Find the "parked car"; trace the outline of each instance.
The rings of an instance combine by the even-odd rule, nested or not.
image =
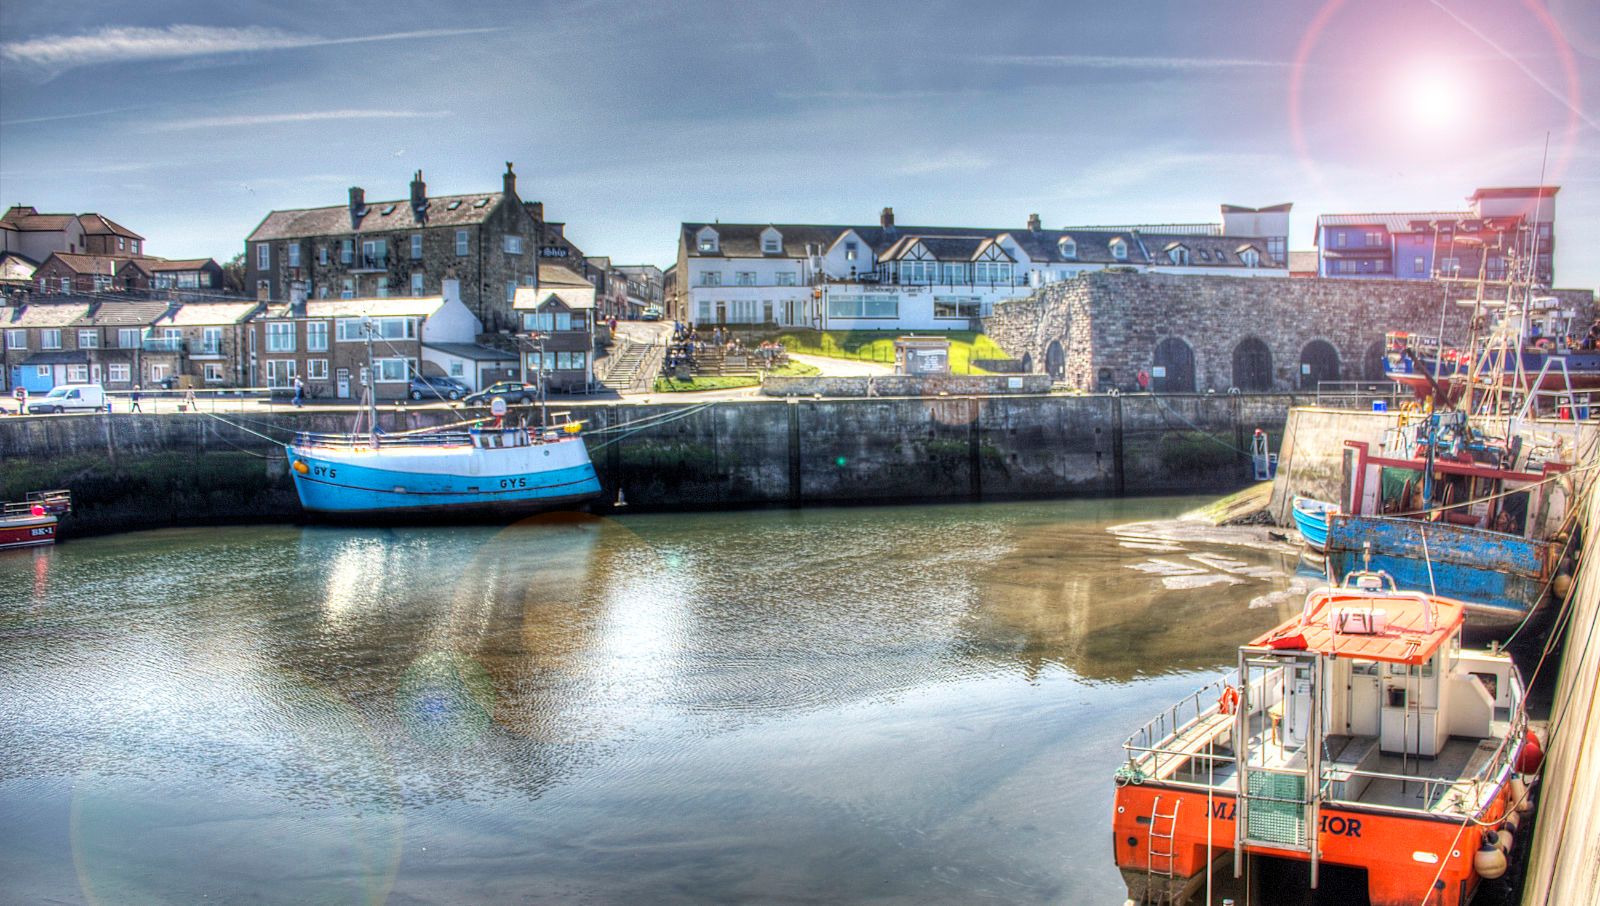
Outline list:
[[[44,396],[28,403],[28,411],[33,414],[52,413],[61,413],[69,411],[103,411],[106,404],[104,389],[98,384],[63,384],[52,389]]]
[[[658,306],[653,305],[646,308],[642,314],[641,319],[645,321],[660,321],[663,317],[663,310]]]
[[[464,402],[470,405],[487,405],[496,397],[504,398],[508,404],[522,404],[536,401],[538,397],[538,389],[537,385],[513,381],[500,381],[464,397]]]
[[[469,388],[456,379],[446,376],[417,375],[412,377],[409,383],[408,394],[412,400],[420,401],[457,400],[469,393]]]

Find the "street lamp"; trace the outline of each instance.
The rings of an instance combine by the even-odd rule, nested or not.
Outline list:
[[[545,356],[545,341],[547,336],[544,332],[536,331],[525,334],[519,334],[512,331],[504,331],[517,346],[519,355],[521,383],[527,385],[527,365],[528,353],[536,348],[539,353],[539,363],[537,371],[537,383],[540,406],[540,428],[546,428],[548,423],[546,379],[547,366]]]

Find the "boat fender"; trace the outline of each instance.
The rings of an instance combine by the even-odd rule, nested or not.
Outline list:
[[[32,516],[39,517],[46,515],[46,508],[39,504],[33,504],[30,510]]]
[[[1527,786],[1520,777],[1513,777],[1508,784],[1512,807],[1519,813],[1526,814],[1531,810],[1531,795]]]
[[[1506,854],[1498,848],[1498,835],[1491,830],[1482,834],[1481,845],[1474,855],[1473,868],[1480,877],[1489,880],[1497,879],[1505,873],[1507,866]]]
[[[1520,814],[1513,809],[1508,809],[1502,819],[1502,827],[1507,831],[1515,832],[1520,829],[1521,818]]]
[[[1230,715],[1236,713],[1239,703],[1239,691],[1231,685],[1226,685],[1220,695],[1218,701],[1218,709],[1221,714]]]
[[[1524,743],[1514,762],[1514,766],[1519,774],[1531,775],[1539,773],[1542,763],[1543,754],[1542,747],[1536,734],[1531,729],[1526,731]]]
[[[1570,573],[1559,573],[1554,578],[1551,589],[1554,596],[1557,600],[1564,600],[1570,591],[1572,584],[1572,577]]]
[[[1501,829],[1503,830],[1491,832],[1496,834],[1497,838],[1497,845],[1501,852],[1509,856],[1514,844],[1514,835],[1512,831]]]
[[[293,469],[298,473],[303,475],[309,473],[309,468],[305,462],[300,460],[296,460],[293,465]]]

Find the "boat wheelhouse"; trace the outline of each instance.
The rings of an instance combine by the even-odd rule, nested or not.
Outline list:
[[[297,492],[305,509],[325,515],[363,517],[432,515],[471,516],[517,515],[573,505],[597,497],[602,490],[576,422],[545,429],[504,426],[478,426],[398,434],[364,433],[344,435],[300,434],[286,447]]]
[[[1186,903],[1216,870],[1239,877],[1257,856],[1308,862],[1311,887],[1330,865],[1364,877],[1372,906],[1458,906],[1469,899],[1483,878],[1498,876],[1494,859],[1479,856],[1481,847],[1509,848],[1512,835],[1487,833],[1521,820],[1512,814],[1529,806],[1517,767],[1527,736],[1521,675],[1506,652],[1461,648],[1465,605],[1445,598],[1398,590],[1375,573],[1358,573],[1339,588],[1322,588],[1308,595],[1302,613],[1240,648],[1235,676],[1202,689],[1163,712],[1126,741],[1127,763],[1118,771],[1113,820],[1115,857],[1134,903]]]
[[[24,501],[0,503],[0,550],[48,545],[55,543],[60,516],[71,511],[71,491],[58,489],[45,491],[28,492]]]
[[[1562,446],[1498,442],[1471,431],[1463,413],[1436,413],[1396,433],[1384,450],[1374,452],[1366,441],[1346,441],[1344,478],[1339,513],[1329,518],[1326,548],[1330,575],[1338,575],[1368,564],[1391,575],[1401,588],[1432,592],[1467,601],[1469,630],[1496,634],[1519,626],[1541,603],[1556,573],[1566,568],[1561,546],[1555,542],[1574,497],[1568,452]]]

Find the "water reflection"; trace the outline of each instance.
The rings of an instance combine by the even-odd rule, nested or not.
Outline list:
[[[1254,608],[1294,569],[1291,555],[1105,528],[1188,506],[1172,500],[627,517],[544,517],[509,527],[389,530],[273,527],[148,533],[64,544],[41,559],[0,559],[0,870],[27,899],[242,899],[270,889],[289,899],[523,900],[726,900],[1044,901],[1113,899],[1121,886],[1108,860],[1070,855],[1109,828],[1109,778],[1121,741],[1150,707],[1231,662],[1232,647],[1295,605],[1285,597]]]

